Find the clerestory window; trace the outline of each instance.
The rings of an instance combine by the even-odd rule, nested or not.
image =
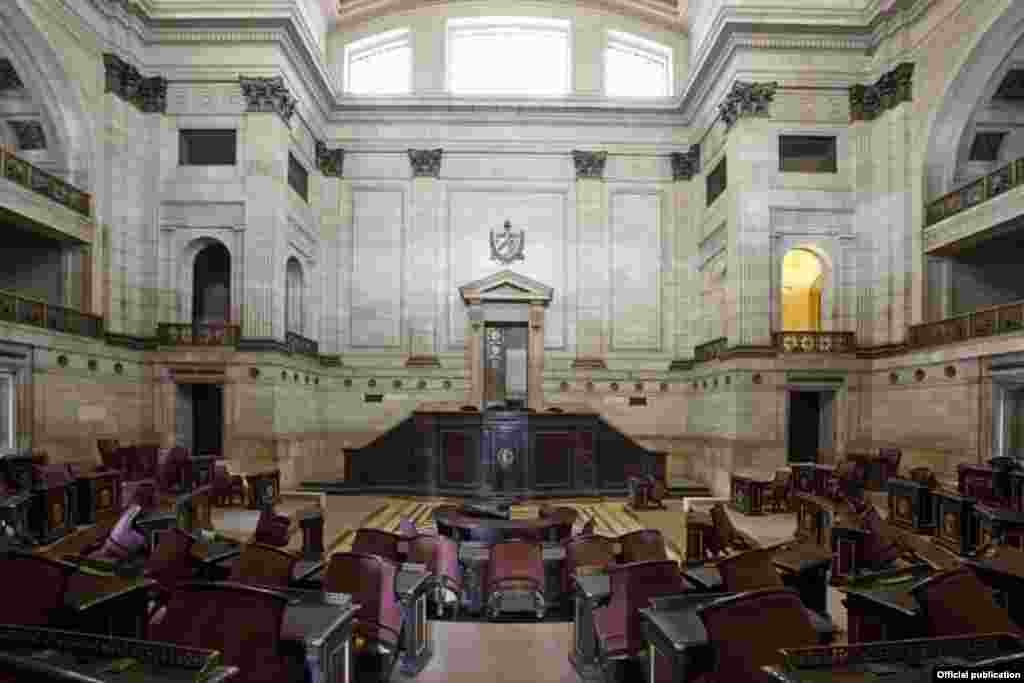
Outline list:
[[[605,94],[611,97],[666,97],[672,94],[672,66],[673,54],[671,48],[633,35],[616,31],[609,31],[607,45],[604,55]]]
[[[412,74],[412,50],[409,29],[398,29],[369,37],[349,44],[345,49],[345,76],[344,89],[347,93],[365,95],[402,94],[411,92]]]

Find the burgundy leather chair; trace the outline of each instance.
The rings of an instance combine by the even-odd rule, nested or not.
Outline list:
[[[772,562],[772,557],[778,552],[778,548],[771,547],[751,550],[731,556],[720,561],[716,565],[722,579],[723,587],[726,592],[739,592],[768,589],[783,589],[784,585],[778,572]]]
[[[881,485],[884,488],[889,478],[898,476],[900,461],[901,463],[902,451],[898,448],[879,448],[879,457],[881,469]]]
[[[357,530],[351,551],[353,553],[376,555],[397,563],[401,562],[400,545],[404,540],[400,535],[374,528],[362,528]]]
[[[766,682],[772,680],[760,667],[784,663],[779,648],[813,647],[818,645],[818,635],[797,593],[789,589],[770,589],[747,592],[711,603],[698,610],[715,654],[715,667],[711,675],[701,678],[702,683]]]
[[[609,571],[611,586],[611,596],[609,604],[594,611],[594,626],[599,646],[598,651],[602,670],[606,672],[620,663],[646,653],[646,648],[641,629],[640,609],[650,607],[649,598],[681,593],[693,589],[680,574],[678,563],[671,560],[656,560],[610,566]],[[619,676],[611,671],[611,678],[617,680]]]
[[[251,542],[283,548],[289,544],[291,521],[288,516],[276,514],[271,509],[264,509],[260,514],[257,525],[252,537]]]
[[[621,535],[618,540],[621,545],[621,556],[623,564],[668,559],[664,538],[660,531],[652,529],[644,529]]]
[[[152,615],[165,605],[178,584],[193,579],[195,574],[194,564],[191,557],[191,548],[195,541],[191,535],[177,528],[172,528],[159,533],[156,544],[144,566],[144,576],[155,580],[158,584],[152,589],[150,611]]]
[[[874,506],[870,506],[862,516],[862,525],[866,532],[861,547],[861,555],[858,559],[858,563],[875,570],[886,567],[897,559],[904,553],[900,544],[887,533],[887,528]]]
[[[530,593],[533,599],[534,610],[538,619],[543,619],[547,608],[544,592],[545,586],[545,577],[542,544],[522,541],[513,541],[494,545],[491,549],[487,583],[488,603],[488,613],[491,618],[496,618],[502,610],[502,603],[506,593]]]
[[[298,557],[276,547],[253,542],[245,544],[240,555],[234,563],[228,581],[249,585],[285,588],[289,585]]]
[[[910,589],[921,607],[929,627],[930,635],[935,637],[963,635],[978,633],[1012,633],[1024,635],[1024,630],[1011,620],[1007,611],[995,603],[991,590],[977,577],[973,570],[963,566],[935,574]]]
[[[564,595],[573,590],[572,580],[580,567],[598,567],[606,569],[616,563],[615,547],[615,539],[597,535],[577,536],[567,540],[564,544],[566,554],[563,562],[562,589]]]
[[[89,559],[117,564],[142,555],[146,550],[146,537],[135,529],[133,525],[136,517],[141,513],[142,509],[139,505],[134,504],[125,509],[107,536],[103,538],[96,548],[86,548],[82,554]]]
[[[353,603],[361,606],[355,617],[353,649],[355,655],[370,654],[380,656],[382,661],[379,671],[379,681],[390,680],[391,671],[397,659],[402,625],[402,613],[394,588],[395,577],[399,568],[396,564],[377,555],[350,552],[331,555],[325,575],[324,587],[327,591],[351,594]]]
[[[0,557],[0,611],[2,622],[7,623],[34,626],[60,625],[65,618],[64,599],[70,576],[77,571],[76,565],[17,550],[6,550]]]
[[[148,636],[152,640],[175,643],[179,645],[219,650],[225,664],[240,667],[239,675],[231,680],[245,683],[274,683],[303,680],[304,669],[301,657],[291,656],[283,649],[281,639],[284,611],[289,601],[288,596],[271,590],[230,583],[186,582],[176,587],[166,609],[150,622]]]
[[[238,504],[245,504],[245,498],[244,481],[242,476],[229,474],[226,463],[220,462],[215,462],[213,468],[213,496],[216,504],[226,506],[235,504],[236,499]]]
[[[406,562],[424,564],[432,576],[434,598],[438,616],[442,616],[445,603],[445,594],[450,591],[455,594],[454,616],[457,620],[462,596],[462,576],[458,558],[458,544],[448,537],[424,534],[420,534],[410,538]]]

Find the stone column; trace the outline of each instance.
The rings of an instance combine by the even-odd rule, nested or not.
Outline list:
[[[671,300],[675,301],[675,322],[672,341],[673,361],[670,367],[679,370],[686,368],[693,357],[693,346],[697,343],[694,328],[700,305],[700,286],[697,247],[698,239],[693,224],[693,205],[694,183],[690,182],[700,171],[700,145],[694,144],[687,152],[672,153],[671,158],[673,181],[671,196],[675,210],[674,238],[672,255],[675,286],[674,296]]]
[[[607,155],[605,151],[591,152],[574,150],[572,154],[576,171],[576,204],[578,240],[578,300],[576,342],[576,357],[572,367],[582,369],[604,369],[607,344],[605,309],[609,292],[608,244],[606,239],[607,205],[603,176]]]
[[[466,355],[469,371],[470,385],[467,397],[468,404],[476,406],[482,409],[484,393],[484,372],[483,368],[484,340],[484,313],[479,298],[468,301],[466,344]]]
[[[544,407],[543,378],[544,360],[544,332],[545,311],[544,302],[536,301],[529,303],[528,356],[528,394],[527,407],[538,412],[542,411]]]
[[[284,339],[284,261],[280,257],[284,248],[286,216],[289,189],[287,183],[288,153],[290,141],[289,122],[296,102],[285,88],[282,78],[240,78],[240,83],[247,105],[245,138],[248,144],[242,157],[246,162],[244,180],[247,198],[246,215],[245,255],[232,254],[232,271],[244,265],[243,292],[232,294],[232,302],[243,300],[242,323],[242,336],[246,338]]]
[[[412,171],[412,217],[410,229],[407,234],[406,267],[406,328],[408,336],[408,352],[407,367],[440,367],[437,358],[436,325],[438,234],[436,222],[440,212],[443,192],[440,177],[443,149],[421,150],[409,149],[408,153]]]
[[[321,256],[323,266],[318,274],[321,279],[321,311],[318,337],[320,352],[326,354],[338,354],[341,350],[341,331],[342,327],[341,306],[342,294],[341,283],[343,279],[340,255],[341,239],[345,215],[349,213],[350,201],[349,184],[343,180],[344,149],[329,149],[325,143],[316,141],[317,168],[322,175],[320,199],[320,221],[322,245]]]

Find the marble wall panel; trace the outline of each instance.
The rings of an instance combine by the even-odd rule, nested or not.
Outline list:
[[[611,267],[610,290],[611,350],[658,351],[661,347],[661,278],[662,246],[661,224],[663,198],[660,192],[629,193],[621,192],[612,195],[610,211],[611,225],[610,255]]]
[[[401,315],[403,288],[404,243],[406,211],[406,191],[400,188],[358,187],[353,190],[353,234],[351,280],[348,290],[351,298],[349,322],[350,346],[360,348],[399,349],[402,344]]]

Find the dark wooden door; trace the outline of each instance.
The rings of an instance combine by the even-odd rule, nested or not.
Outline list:
[[[820,392],[806,391],[791,391],[789,397],[788,434],[788,462],[816,462],[819,448],[821,402],[820,401]]]

